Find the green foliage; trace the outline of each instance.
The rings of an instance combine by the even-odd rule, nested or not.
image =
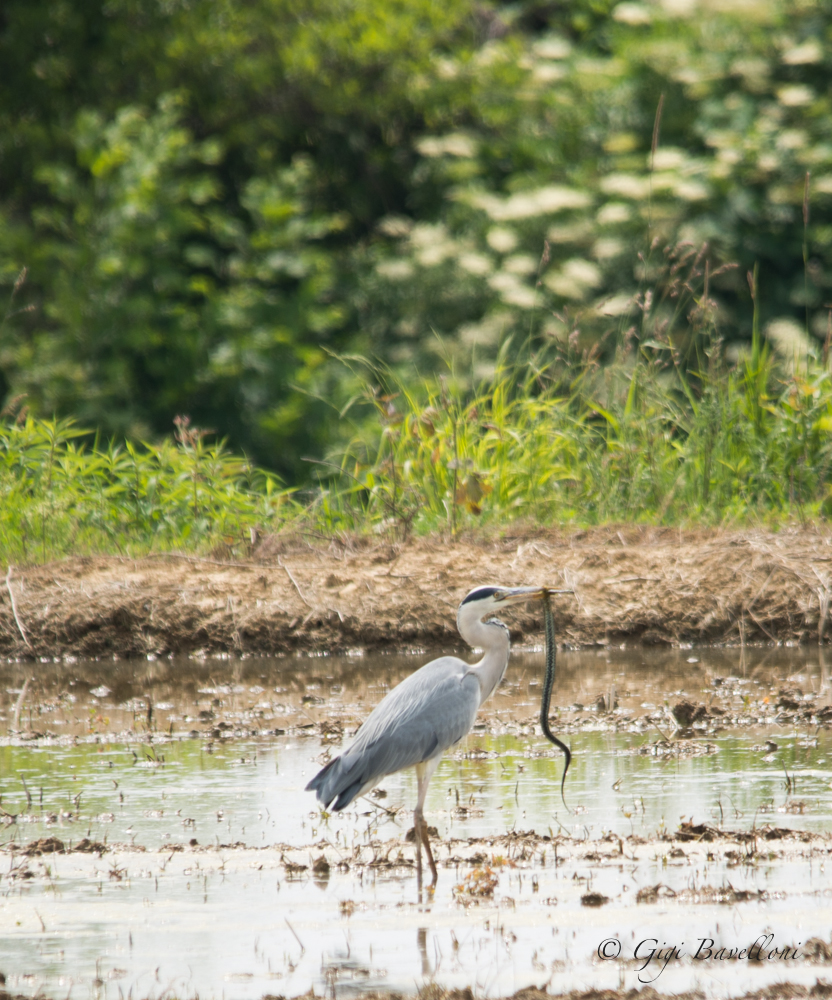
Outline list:
[[[6,0],[0,25],[0,283],[8,295],[26,267],[0,331],[0,397],[23,395],[39,417],[72,417],[114,439],[160,439],[180,412],[292,481],[304,479],[306,454],[322,455],[345,435],[326,402],[347,403],[352,387],[332,355],[361,352],[413,383],[414,366],[429,379],[450,363],[469,390],[494,376],[504,344],[526,345],[541,358],[559,352],[578,329],[577,349],[607,362],[630,325],[642,329],[644,292],[662,278],[662,247],[708,242],[714,321],[734,352],[752,338],[744,274],[759,263],[758,334],[787,355],[796,332],[816,341],[826,336],[832,248],[832,159],[827,88],[832,8],[818,0],[758,0],[740,5],[695,5],[588,0],[552,5],[419,0],[341,5],[280,0],[170,2],[166,0]],[[661,305],[681,354],[678,391],[691,407],[687,370],[696,371],[697,324],[667,298]]]
[[[714,323],[716,303],[708,297],[709,272],[703,254],[683,245],[666,253],[668,282],[663,294],[648,292],[640,300],[641,322],[616,344],[614,361],[601,367],[596,352],[579,350],[580,330],[576,327],[565,343],[534,350],[518,361],[510,343],[505,343],[494,374],[469,390],[465,379],[424,379],[418,384],[403,382],[395,373],[349,362],[354,379],[366,387],[353,398],[356,433],[348,447],[327,466],[329,481],[321,485],[327,529],[364,529],[370,524],[398,532],[452,530],[478,523],[497,526],[512,522],[593,524],[628,521],[675,524],[746,522],[757,519],[825,516],[832,512],[832,381],[827,358],[813,351],[784,365],[756,335],[750,350],[731,364]],[[698,332],[694,342],[673,326],[674,315]],[[360,406],[373,408],[371,418],[357,416]],[[678,301],[670,320],[666,306]]]
[[[222,203],[222,187],[216,169],[225,156],[222,144],[211,138],[198,143],[183,123],[183,100],[169,95],[152,113],[125,107],[111,123],[91,112],[80,115],[73,131],[78,165],[42,165],[37,179],[49,188],[53,203],[32,212],[40,241],[28,280],[40,285],[43,271],[54,272],[50,300],[34,322],[52,321],[29,337],[20,337],[14,324],[6,323],[0,359],[18,394],[25,393],[43,409],[66,414],[120,436],[144,436],[169,425],[180,408],[206,421],[225,412],[224,427],[263,452],[295,436],[304,439],[301,417],[287,389],[290,377],[302,384],[324,359],[318,344],[341,319],[341,308],[332,301],[332,261],[320,248],[321,239],[343,227],[341,216],[318,213],[308,207],[311,166],[302,156],[251,179],[238,194],[246,224]]]
[[[481,524],[506,525],[517,519],[540,524],[569,522],[578,525],[618,522],[710,524],[829,513],[832,446],[832,379],[827,369],[813,364],[807,372],[779,378],[773,367],[714,370],[700,374],[694,403],[687,403],[680,382],[647,351],[595,371],[576,364],[571,392],[563,396],[557,387],[564,377],[557,360],[537,360],[521,369],[499,367],[494,377],[471,394],[428,381],[415,393],[400,385],[393,401],[378,402],[381,430],[370,449],[366,440],[355,440],[342,459],[345,478],[334,477],[324,491],[326,528],[357,530],[373,524],[395,531],[429,531]]]
[[[322,408],[304,388],[325,388],[323,348],[343,347],[356,328],[351,249],[390,203],[403,200],[399,167],[413,156],[407,136],[414,114],[406,94],[413,74],[428,69],[436,45],[465,42],[470,5],[458,2],[331,5],[307,3],[303,13],[285,0],[258,0],[253,5],[201,0],[193,4],[67,3],[10,1],[0,29],[4,79],[0,84],[0,155],[8,197],[0,201],[0,279],[10,287],[25,266],[29,274],[17,300],[33,309],[5,324],[0,342],[1,395],[25,394],[40,415],[65,414],[117,436],[163,435],[181,411],[226,435],[270,467],[297,475],[299,455],[322,448]]]
[[[68,420],[8,419],[0,431],[0,555],[7,562],[44,561],[67,553],[111,551],[136,554],[173,549],[247,554],[251,535],[286,529],[331,533],[372,531],[400,538],[412,532],[457,532],[479,525],[570,523],[577,526],[626,521],[675,524],[720,524],[832,515],[832,377],[827,358],[811,352],[786,364],[755,334],[749,351],[731,362],[714,324],[715,304],[708,296],[709,271],[703,254],[683,245],[665,253],[666,286],[647,291],[640,299],[640,322],[616,343],[612,363],[601,366],[598,350],[582,351],[578,327],[563,341],[537,348],[529,338],[519,350],[506,341],[493,374],[471,390],[469,380],[450,375],[404,381],[396,373],[353,356],[340,360],[354,393],[340,414],[355,430],[347,446],[315,465],[320,485],[302,496],[228,451],[179,417],[175,438],[157,445],[125,443],[102,446]],[[698,332],[693,343],[685,336],[688,324]]]
[[[438,333],[444,356],[484,377],[492,368],[502,337],[534,331],[542,337],[564,337],[577,315],[584,347],[633,321],[637,293],[654,279],[647,250],[685,240],[708,244],[712,261],[739,263],[712,283],[711,294],[728,338],[739,343],[750,338],[744,273],[760,263],[762,327],[782,318],[796,319],[808,334],[824,339],[828,318],[830,207],[832,152],[826,132],[829,108],[824,83],[827,55],[819,39],[830,37],[829,7],[811,1],[799,4],[761,2],[718,13],[695,6],[688,17],[658,4],[620,3],[589,38],[559,25],[525,41],[519,60],[507,41],[455,60],[447,73],[476,93],[479,116],[448,118],[416,143],[423,159],[417,171],[443,193],[444,205],[430,220],[397,218],[379,224],[388,241],[372,246],[374,272],[368,276],[372,351],[388,360],[433,368]],[[489,123],[488,108],[498,92],[507,92],[512,71],[514,96],[500,122]]]
[[[183,547],[199,551],[219,546],[224,552],[245,551],[251,527],[279,529],[292,509],[291,491],[282,490],[276,480],[226,451],[222,444],[206,444],[203,433],[180,421],[176,441],[167,440],[158,446],[132,444],[88,445],[89,435],[69,420],[45,421],[28,416],[21,421],[7,421],[0,429],[0,552],[5,562],[40,562],[68,554],[107,552],[138,554]]]

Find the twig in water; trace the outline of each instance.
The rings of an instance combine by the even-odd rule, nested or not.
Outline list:
[[[20,779],[23,785],[27,799],[27,808],[31,810],[32,804],[32,797],[27,784],[25,778],[23,774],[19,774]]]
[[[315,607],[305,598],[290,570],[282,561],[278,556],[278,565],[283,568],[293,586],[301,599],[306,606],[315,611]]]
[[[21,636],[26,646],[32,648],[18,614],[14,593],[11,586],[11,580],[13,567],[9,564],[5,580],[6,586],[9,593],[13,615],[15,621]]]
[[[16,701],[13,713],[12,725],[11,729],[15,732],[19,732],[19,717],[23,702],[32,678],[27,678],[24,683]]]
[[[376,809],[384,812],[391,820],[396,820],[401,809],[391,809],[369,799],[367,799],[368,804]]]
[[[663,732],[654,720],[652,723],[654,727],[659,734],[666,743],[672,742],[670,738]]]
[[[819,602],[818,642],[822,645],[826,623],[829,612],[830,598],[832,595],[825,585],[822,587],[817,587]]]
[[[285,922],[293,935],[300,946],[302,955],[305,954],[305,948],[301,940],[296,932],[287,918],[284,918]]]

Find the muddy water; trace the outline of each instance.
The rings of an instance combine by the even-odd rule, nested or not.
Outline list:
[[[390,687],[425,658],[401,657],[10,665],[0,668],[0,965],[11,993],[68,997],[182,996],[255,998],[314,990],[338,996],[365,989],[413,990],[427,979],[501,996],[533,983],[553,989],[654,985],[669,993],[697,984],[711,995],[728,995],[780,979],[812,983],[825,968],[811,963],[804,943],[832,931],[832,894],[825,870],[832,844],[832,741],[821,710],[829,703],[827,670],[817,650],[566,653],[559,658],[558,727],[575,752],[564,808],[559,791],[562,762],[536,728],[542,656],[538,651],[515,655],[501,691],[489,702],[471,736],[443,761],[432,783],[425,812],[437,832],[438,888],[418,896],[406,837],[416,790],[411,772],[388,778],[378,795],[328,817],[301,788]],[[746,948],[761,939],[756,963],[716,957],[718,947]],[[684,701],[701,709],[683,730],[670,711]],[[25,853],[26,846],[55,837],[68,853]],[[640,970],[652,947],[665,950]],[[684,822],[696,830],[679,840]]]

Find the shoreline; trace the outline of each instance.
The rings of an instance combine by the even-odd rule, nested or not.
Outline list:
[[[560,595],[554,602],[559,644],[571,648],[634,645],[672,646],[816,643],[826,636],[832,587],[832,536],[819,527],[788,527],[781,531],[653,528],[628,526],[566,532],[553,529],[520,531],[489,539],[416,538],[398,544],[367,538],[309,542],[278,537],[263,539],[248,561],[230,561],[173,553],[143,557],[83,556],[13,571],[0,592],[0,655],[8,659],[142,657],[185,655],[274,655],[387,649],[398,651],[461,648],[455,625],[457,604],[472,587],[485,583],[534,584],[574,588],[574,595]],[[540,644],[543,616],[532,607],[508,616],[513,643]]]

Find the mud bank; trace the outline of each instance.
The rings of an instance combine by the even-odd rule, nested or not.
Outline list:
[[[674,645],[815,642],[824,636],[832,588],[832,535],[819,527],[763,531],[690,531],[625,527],[573,532],[534,531],[487,540],[416,539],[397,544],[364,539],[320,541],[267,539],[242,563],[165,554],[146,558],[84,557],[37,567],[15,569],[0,591],[0,655],[11,658],[140,656],[191,653],[278,654],[296,651],[333,652],[359,648],[429,649],[459,645],[453,618],[459,601],[471,587],[481,583],[540,584],[574,588],[574,595],[557,598],[559,641],[572,647],[629,643]],[[534,608],[511,615],[514,641],[540,643],[542,623]]]
[[[661,993],[650,987],[640,989],[571,991],[567,993],[550,993],[535,988],[521,990],[503,1000],[704,1000],[706,994],[698,989],[670,995]],[[813,986],[806,986],[785,982],[763,989],[745,993],[735,1000],[809,1000],[832,997],[832,985],[820,979]],[[474,992],[470,988],[448,990],[431,986],[410,994],[375,991],[355,996],[354,1000],[403,1000],[404,996],[415,997],[419,1000],[475,1000]],[[31,1000],[22,994],[16,995],[7,992],[0,988],[0,1000]],[[312,991],[299,996],[296,1000],[324,1000]],[[282,995],[266,994],[262,1000],[287,1000]]]
[[[521,990],[504,1000],[704,1000],[706,994],[699,990],[686,991],[669,996],[650,987],[639,989],[571,991],[567,993],[551,993],[535,988]],[[736,1000],[805,1000],[832,996],[832,985],[820,980],[813,987],[785,982],[763,989],[745,993]],[[438,987],[429,987],[418,992],[418,1000],[475,1000],[472,990],[445,990]],[[355,998],[357,1000],[401,1000],[403,994],[376,992]],[[312,994],[307,994],[308,1000],[312,1000]],[[0,1000],[4,999],[0,993]]]
[[[704,1000],[706,993],[697,990],[669,995],[660,993],[649,987],[641,989],[572,991],[568,993],[553,994],[537,989],[527,989],[519,991],[504,1000]],[[767,988],[746,993],[736,1000],[808,1000],[832,997],[832,985],[819,979],[814,986],[805,986],[784,982]],[[474,992],[470,989],[444,990],[440,988],[427,988],[411,995],[421,1000],[474,1000]],[[354,1000],[403,1000],[405,994],[374,991],[358,995]],[[7,993],[0,987],[0,1000],[30,1000],[26,996]],[[322,1000],[312,991],[297,998],[297,1000]],[[286,1000],[282,995],[266,994],[262,1000]]]

